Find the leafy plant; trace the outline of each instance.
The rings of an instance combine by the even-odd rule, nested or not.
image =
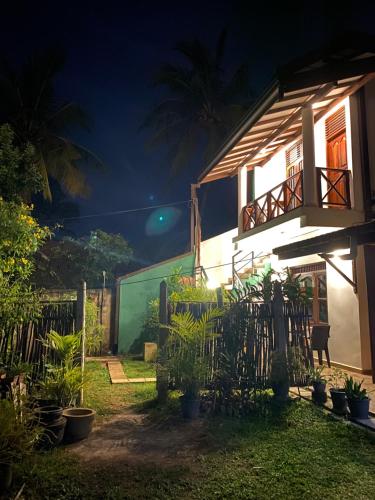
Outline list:
[[[49,332],[46,337],[46,340],[43,341],[43,344],[46,348],[51,350],[55,355],[57,359],[57,364],[64,368],[72,368],[76,357],[80,353],[81,339],[81,333],[75,333],[67,335],[61,335],[54,331]]]
[[[35,419],[31,411],[27,407],[27,405],[7,399],[2,399],[0,402],[0,465],[11,465],[15,463],[20,463],[27,455],[31,453],[40,435],[40,430],[35,424]]]
[[[343,371],[337,368],[333,368],[333,369],[328,379],[331,387],[335,389],[338,389],[344,387],[345,375]]]
[[[326,383],[326,379],[323,375],[324,366],[320,366],[316,368],[310,368],[309,373],[309,379],[310,383]]]
[[[99,353],[103,343],[104,337],[105,327],[99,321],[98,315],[99,313],[99,308],[93,299],[88,298],[86,302],[85,310],[86,314],[85,333],[85,339],[86,355],[93,355]]]
[[[368,394],[366,389],[362,388],[363,380],[360,382],[355,381],[352,376],[348,377],[347,375],[345,378],[345,383],[344,387],[346,395],[348,399],[349,400],[353,399],[357,400],[361,400],[368,399]]]
[[[168,356],[167,365],[170,377],[183,392],[186,399],[197,399],[200,390],[208,374],[209,368],[208,356],[205,353],[206,344],[217,335],[214,331],[217,319],[222,316],[222,312],[218,309],[213,309],[202,314],[199,319],[195,319],[190,312],[173,314],[171,320],[171,325],[167,325],[169,332],[167,347]]]

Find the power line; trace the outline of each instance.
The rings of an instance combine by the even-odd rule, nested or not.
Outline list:
[[[172,203],[161,204],[159,205],[147,206],[138,208],[122,210],[109,212],[104,212],[95,214],[91,214],[79,216],[67,217],[60,218],[61,222],[72,220],[78,220],[99,217],[118,215],[143,211],[173,206],[185,204],[189,204],[191,201],[190,199],[188,200],[180,201]],[[56,219],[48,219],[44,222],[56,222]]]

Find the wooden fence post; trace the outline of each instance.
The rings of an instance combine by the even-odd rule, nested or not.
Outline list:
[[[77,293],[77,330],[81,332],[81,354],[80,358],[81,364],[82,382],[83,381],[85,364],[85,356],[86,334],[86,310],[85,312],[87,288],[84,280],[81,287]],[[83,403],[83,386],[80,392],[80,405],[84,404]]]
[[[221,287],[218,287],[217,289],[216,287],[217,304],[218,308],[222,308],[223,306],[223,292]]]
[[[282,293],[281,283],[277,281],[274,284],[274,295],[272,303],[272,306],[274,321],[275,349],[278,353],[280,357],[280,361],[284,364],[286,371],[288,367],[287,358],[287,334],[285,330],[285,322],[283,304],[284,306],[284,301]],[[285,382],[287,385],[286,397],[288,396],[289,390],[289,377],[287,377]]]
[[[164,403],[167,401],[168,393],[168,375],[166,367],[166,344],[168,336],[168,329],[163,325],[166,325],[168,321],[168,301],[167,296],[168,292],[167,288],[167,284],[164,280],[160,283],[159,322],[159,333],[158,352],[157,375],[157,398],[159,403]]]

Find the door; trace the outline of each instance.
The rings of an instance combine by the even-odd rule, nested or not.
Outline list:
[[[302,172],[303,168],[302,149],[302,141],[299,141],[286,151],[286,179],[284,191],[284,211],[287,212],[302,205]]]
[[[347,155],[346,127],[345,124],[345,109],[344,106],[326,120],[327,159],[327,177],[328,205],[335,207],[345,207],[348,201],[347,184],[347,177],[346,172],[348,168]]]

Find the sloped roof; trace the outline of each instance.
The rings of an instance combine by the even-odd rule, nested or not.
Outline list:
[[[347,36],[319,51],[315,51],[280,68],[275,79],[270,86],[251,108],[241,123],[225,143],[216,156],[199,177],[198,182],[203,183],[235,175],[239,167],[246,165],[250,171],[255,166],[265,164],[275,152],[300,136],[302,127],[302,108],[307,105],[313,105],[314,117],[317,120],[346,97],[354,93],[375,76],[375,42],[373,38],[356,35],[348,48]]]

